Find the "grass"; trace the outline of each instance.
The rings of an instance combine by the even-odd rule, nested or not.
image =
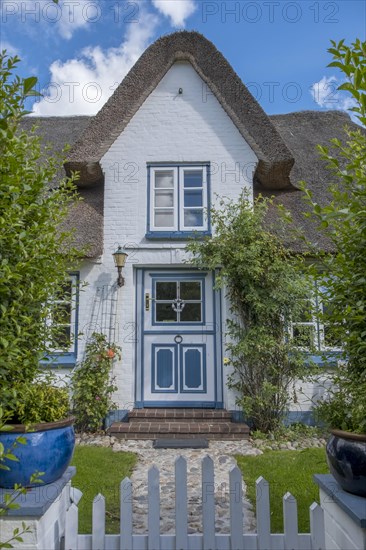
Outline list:
[[[309,506],[315,501],[319,500],[318,486],[313,481],[312,474],[320,474],[329,472],[326,462],[325,450],[320,448],[315,448],[299,451],[266,451],[263,455],[255,456],[245,456],[239,455],[235,457],[247,485],[247,495],[251,503],[255,506],[255,482],[261,475],[270,483],[271,533],[278,533],[283,532],[282,496],[288,491],[297,499],[299,524],[299,532],[305,533],[310,531]]]
[[[95,496],[100,492],[106,498],[106,532],[111,534],[119,532],[119,489],[120,483],[126,476],[130,476],[133,468],[137,460],[137,456],[133,453],[119,452],[114,452],[109,448],[86,446],[77,446],[72,461],[72,465],[76,466],[77,472],[72,482],[73,486],[81,490],[83,494],[78,506],[79,510],[79,533],[91,533],[92,529],[92,502]]]

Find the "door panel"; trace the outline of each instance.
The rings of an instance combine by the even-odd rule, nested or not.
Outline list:
[[[211,273],[193,272],[173,272],[145,271],[143,279],[143,299],[141,300],[144,305],[142,338],[143,342],[141,356],[142,364],[142,401],[145,406],[164,404],[171,406],[183,406],[182,403],[190,403],[195,406],[205,406],[205,403],[214,403],[216,398],[216,377],[213,278]]]

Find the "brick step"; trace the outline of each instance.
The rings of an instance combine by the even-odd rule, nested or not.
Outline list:
[[[108,430],[109,434],[121,439],[155,439],[165,437],[174,439],[177,438],[193,438],[198,436],[209,439],[247,439],[249,434],[249,427],[243,423],[234,423],[221,420],[205,421],[188,421],[182,422],[178,420],[173,421],[153,422],[142,421],[134,419],[127,423],[119,422],[114,422]]]
[[[145,420],[151,422],[156,420],[161,422],[179,419],[190,421],[195,420],[201,420],[205,419],[210,420],[224,420],[230,422],[231,420],[231,413],[225,410],[207,409],[178,409],[170,408],[172,409],[160,408],[150,408],[146,409],[135,409],[129,412],[128,416],[130,421],[133,419],[141,419],[141,422]]]

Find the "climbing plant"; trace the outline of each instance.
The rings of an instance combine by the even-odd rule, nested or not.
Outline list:
[[[270,201],[259,197],[253,204],[245,195],[237,202],[223,199],[211,212],[213,236],[191,242],[187,248],[192,257],[189,261],[201,269],[217,269],[216,288],[223,289],[229,301],[231,314],[226,323],[226,352],[230,370],[228,374],[228,386],[236,391],[237,403],[243,410],[255,428],[264,432],[275,429],[280,423],[287,411],[295,380],[303,377],[307,371],[304,365],[304,354],[289,336],[288,327],[291,318],[298,318],[303,310],[305,300],[309,295],[309,283],[301,271],[301,260],[292,256],[284,247],[276,236],[266,228],[265,217]]]

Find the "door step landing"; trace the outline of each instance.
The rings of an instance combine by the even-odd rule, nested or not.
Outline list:
[[[128,422],[115,422],[108,428],[108,433],[119,439],[137,440],[142,439],[163,439],[178,440],[194,438],[216,440],[238,440],[249,439],[249,427],[244,423],[238,423],[232,422],[230,411],[211,409],[133,409],[128,416]]]

